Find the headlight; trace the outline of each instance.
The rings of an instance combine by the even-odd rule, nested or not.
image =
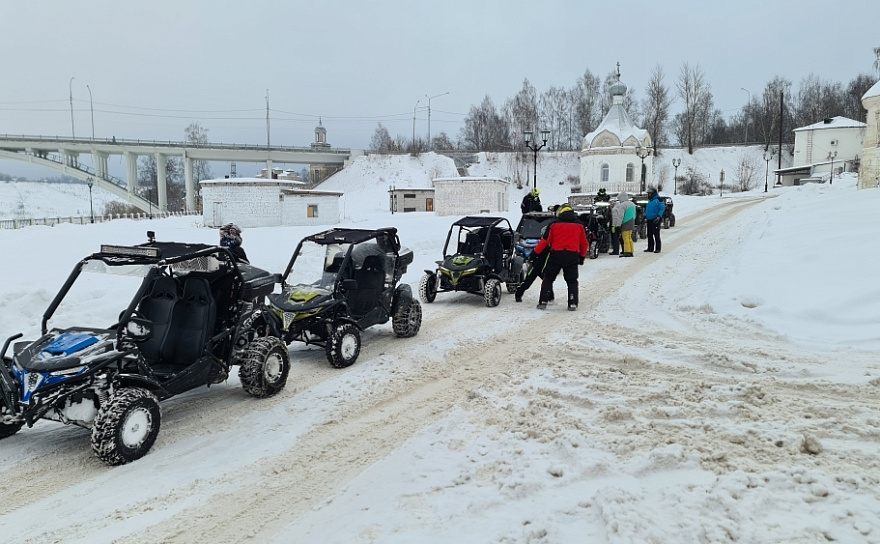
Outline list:
[[[49,377],[55,377],[70,376],[75,375],[81,372],[87,368],[86,366],[79,366],[77,367],[55,371],[49,373]]]

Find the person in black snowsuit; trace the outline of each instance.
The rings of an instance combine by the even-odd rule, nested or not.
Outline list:
[[[599,202],[609,202],[610,200],[610,195],[607,194],[606,190],[603,186],[602,188],[600,188],[595,198],[594,197],[594,201]]]
[[[241,228],[232,223],[228,223],[220,228],[220,246],[228,249],[235,259],[237,263],[250,264],[242,245]]]
[[[540,191],[536,188],[535,188],[524,196],[521,205],[521,212],[524,214],[534,211],[542,211],[542,206],[539,195]]]

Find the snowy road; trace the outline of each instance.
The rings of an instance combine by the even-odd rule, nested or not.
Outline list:
[[[87,431],[45,423],[3,442],[0,496],[5,537],[21,543],[150,542],[640,542],[646,534],[677,534],[682,542],[778,542],[790,536],[772,518],[791,509],[801,516],[839,516],[853,535],[880,537],[875,512],[858,504],[880,505],[880,461],[871,447],[880,440],[880,388],[874,385],[822,381],[822,369],[831,354],[805,350],[749,320],[717,315],[710,306],[689,304],[690,282],[724,265],[764,198],[722,201],[663,231],[663,254],[643,254],[644,242],[638,242],[633,260],[603,256],[581,267],[581,301],[576,314],[552,304],[545,313],[535,309],[537,285],[517,305],[507,293],[493,310],[473,295],[443,294],[424,308],[424,325],[416,338],[396,339],[387,325],[367,331],[358,363],[346,370],[331,369],[321,349],[292,346],[293,367],[286,391],[259,402],[243,393],[236,380],[163,403],[163,428],[151,454],[133,464],[108,470],[90,455]],[[879,368],[873,354],[847,352],[847,365],[867,371]],[[817,455],[823,446],[833,446],[834,455]],[[661,483],[637,486],[641,477]],[[787,490],[774,500],[773,489]]]

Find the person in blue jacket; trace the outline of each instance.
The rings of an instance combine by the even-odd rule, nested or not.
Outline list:
[[[651,186],[647,190],[649,201],[646,206],[644,214],[645,220],[647,224],[647,248],[645,252],[661,253],[661,244],[660,233],[662,218],[665,212],[665,201],[659,197],[656,187]]]

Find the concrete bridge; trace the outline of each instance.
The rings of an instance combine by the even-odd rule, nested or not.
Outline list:
[[[195,210],[195,184],[193,176],[193,161],[266,162],[268,172],[272,172],[272,162],[335,166],[345,166],[352,154],[351,150],[323,146],[299,147],[177,142],[169,142],[122,139],[67,138],[0,134],[0,159],[20,160],[60,171],[69,176],[86,181],[91,178],[95,186],[107,191],[145,211],[157,207],[161,211],[167,211],[167,183],[165,175],[165,165],[168,157],[179,157],[183,160],[187,211]],[[139,156],[154,156],[157,164],[158,187],[157,204],[152,204],[138,194],[137,161]],[[125,159],[126,173],[125,180],[110,175],[108,166],[111,155],[122,155]],[[80,163],[80,155],[91,155],[93,167]]]

